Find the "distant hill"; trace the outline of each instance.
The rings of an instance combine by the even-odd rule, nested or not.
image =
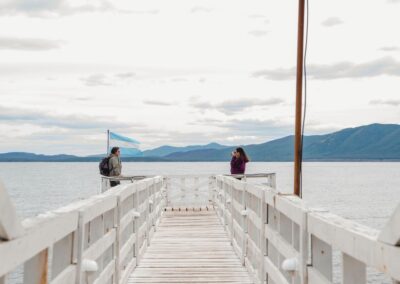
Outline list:
[[[211,144],[203,145],[197,145],[182,147],[166,146],[162,146],[151,150],[147,150],[142,152],[144,157],[164,157],[169,155],[173,153],[182,152],[186,152],[199,150],[218,149],[224,149],[228,147],[228,146],[221,145],[217,143],[209,143]]]
[[[372,124],[370,125],[350,128],[329,134],[308,136],[304,137],[304,160],[340,160],[347,161],[352,160],[356,161],[361,160],[400,160],[400,125],[394,124]],[[294,136],[288,136],[283,138],[260,144],[248,145],[244,146],[252,161],[292,161],[294,150]],[[198,150],[171,154],[165,157],[170,160],[181,161],[220,161],[227,160],[234,147],[224,148],[226,149],[201,151]]]
[[[314,135],[304,137],[304,159],[310,161],[348,161],[391,160],[400,160],[400,125],[394,124],[372,124],[370,125],[345,129],[333,133],[322,135]],[[236,147],[230,146],[226,146],[215,143],[205,145],[199,145],[183,147],[164,146],[151,150],[143,151],[143,157],[123,157],[123,161],[227,161],[230,157],[230,153]],[[293,161],[294,136],[288,136],[279,139],[260,144],[253,144],[244,146],[252,161]],[[24,162],[39,161],[46,162],[99,161],[103,155],[90,156],[88,157],[81,157],[70,155],[39,155],[30,153],[16,152],[0,154],[0,161],[9,161]]]

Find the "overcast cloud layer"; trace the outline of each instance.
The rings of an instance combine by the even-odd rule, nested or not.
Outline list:
[[[0,25],[8,28],[0,30],[0,130],[4,138],[0,142],[0,152],[17,151],[30,151],[49,154],[60,153],[87,155],[104,152],[106,129],[138,139],[144,149],[167,144],[176,145],[199,144],[213,142],[232,145],[260,143],[293,133],[294,111],[297,16],[297,2],[252,0],[246,2],[223,0],[168,0],[131,1],[85,0],[6,0],[0,2]],[[400,1],[339,0],[332,2],[310,2],[309,50],[307,58],[308,96],[306,134],[318,134],[370,123],[400,123],[400,38],[396,35],[400,22]],[[371,21],[371,14],[376,14],[376,20]]]

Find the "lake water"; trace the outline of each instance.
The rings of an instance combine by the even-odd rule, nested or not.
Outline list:
[[[303,198],[310,206],[329,209],[334,213],[377,229],[381,229],[395,208],[400,202],[400,163],[373,162],[355,163],[324,163],[310,162],[303,165]],[[43,212],[54,209],[80,199],[85,198],[100,192],[100,179],[98,173],[98,163],[0,163],[0,178],[5,185],[14,203],[21,218],[31,217]],[[222,174],[229,173],[229,163],[213,162],[190,163],[123,163],[123,174],[127,175],[210,174]],[[291,192],[293,187],[293,163],[277,163],[253,162],[248,164],[247,173],[275,172],[277,176],[277,187],[280,192]],[[372,283],[387,283],[372,273],[372,279]]]
[[[381,228],[396,206],[400,201],[400,163],[324,163],[310,162],[303,165],[303,198],[312,206],[326,208],[337,214],[357,221],[378,229]],[[22,218],[29,217],[67,204],[73,201],[91,196],[100,192],[100,182],[97,163],[0,163],[0,178],[5,185],[14,202],[19,213]],[[123,163],[123,175],[188,174],[220,174],[229,173],[229,164],[218,162],[198,163]],[[273,172],[277,173],[277,186],[279,191],[286,192],[291,192],[293,187],[293,163],[276,163],[254,162],[248,164],[247,173]]]

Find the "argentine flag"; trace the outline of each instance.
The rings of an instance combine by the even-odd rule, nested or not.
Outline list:
[[[121,156],[124,157],[135,157],[142,156],[142,152],[139,149],[140,142],[134,139],[127,137],[111,132],[109,132],[109,147],[110,147],[109,151],[110,153],[112,147],[119,147],[121,152]]]

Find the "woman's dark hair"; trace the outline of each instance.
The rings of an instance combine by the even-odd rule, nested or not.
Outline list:
[[[111,150],[111,154],[116,154],[119,149],[121,148],[118,147],[113,147]]]
[[[238,147],[237,149],[236,147],[236,152],[240,153],[240,156],[243,157],[243,158],[246,163],[250,161],[247,155],[242,147]]]

